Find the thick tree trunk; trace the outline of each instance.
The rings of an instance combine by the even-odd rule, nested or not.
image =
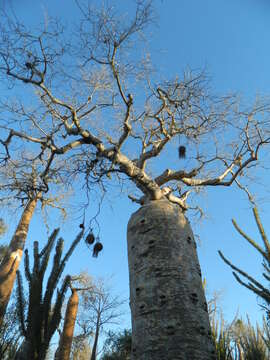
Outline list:
[[[214,347],[212,342],[207,305],[202,285],[200,265],[197,258],[196,245],[191,228],[180,207],[164,199],[147,203],[131,216],[128,226],[128,251],[130,282],[130,302],[132,317],[132,360],[207,360],[216,359]]]
[[[10,243],[8,251],[3,260],[0,266],[0,323],[1,325],[4,316],[14,284],[16,277],[16,272],[19,266],[21,260],[24,247],[26,239],[28,232],[29,224],[31,220],[37,203],[38,197],[29,200],[24,210],[19,223],[14,234],[12,239]]]
[[[79,299],[76,289],[72,289],[72,294],[69,299],[66,310],[64,324],[63,332],[62,332],[60,340],[58,349],[55,355],[55,360],[69,360],[70,358],[71,347],[72,343],[74,330],[76,319],[78,309]]]

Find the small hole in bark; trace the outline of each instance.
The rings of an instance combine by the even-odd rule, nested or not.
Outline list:
[[[202,335],[206,335],[205,330],[206,329],[202,326],[201,325],[198,329],[198,332]]]
[[[167,330],[169,335],[174,335],[175,333],[175,328],[172,326],[167,326]]]
[[[187,241],[190,245],[192,239],[190,238],[192,237],[188,236]]]
[[[136,293],[139,293],[141,290],[142,289],[138,287],[137,289],[136,287]]]
[[[153,228],[147,228],[149,229],[142,230],[138,233],[142,234],[145,234],[151,231]]]
[[[203,307],[204,311],[208,312],[208,306],[206,302],[204,302]]]
[[[142,257],[148,257],[149,253],[147,252],[143,252],[145,253],[141,254]]]
[[[131,250],[134,250],[135,246],[136,245],[132,245],[131,248]]]
[[[160,277],[162,274],[162,270],[160,268],[156,268],[155,271],[155,273],[156,277]]]
[[[145,304],[143,304],[138,307],[142,310],[145,308]]]
[[[192,303],[195,304],[198,302],[198,295],[196,293],[192,293],[190,296]]]
[[[154,244],[155,241],[154,240],[150,240],[148,243],[149,245]]]
[[[208,331],[208,335],[211,336],[212,335],[211,331]]]
[[[161,295],[159,296],[160,300],[160,304],[161,306],[165,305],[167,301],[166,300],[166,296],[165,295]]]
[[[144,224],[146,220],[144,219],[143,219],[139,221],[141,222],[139,223]]]

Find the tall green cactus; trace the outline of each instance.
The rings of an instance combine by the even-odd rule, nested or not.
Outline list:
[[[61,318],[61,309],[70,281],[70,276],[65,276],[61,288],[57,289],[62,274],[67,261],[82,237],[84,231],[81,231],[71,245],[62,259],[64,241],[61,237],[56,241],[55,251],[52,268],[45,288],[44,278],[52,250],[54,246],[59,229],[55,229],[49,238],[47,243],[43,249],[39,252],[39,243],[34,241],[33,258],[33,267],[30,271],[29,253],[25,249],[24,267],[26,279],[28,283],[28,302],[25,301],[21,274],[17,270],[17,290],[18,312],[21,326],[21,330],[24,340],[16,356],[16,360],[25,360],[29,359],[36,360],[44,360],[52,337],[59,325]]]
[[[258,251],[262,257],[262,264],[264,270],[262,274],[264,278],[268,281],[270,281],[270,244],[260,219],[257,208],[254,206],[252,210],[262,241],[263,245],[261,245],[256,241],[246,234],[238,225],[235,220],[232,220],[234,227],[243,238]],[[270,291],[268,286],[265,286],[249,274],[233,264],[219,251],[219,254],[225,263],[231,267],[233,271],[233,275],[239,283],[247,288],[256,294],[265,304],[264,308],[265,308],[268,318],[270,317]]]

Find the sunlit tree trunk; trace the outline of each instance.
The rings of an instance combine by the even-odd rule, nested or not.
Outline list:
[[[73,337],[76,318],[78,310],[79,298],[76,289],[72,289],[72,294],[69,299],[66,310],[64,324],[63,332],[62,332],[60,340],[58,349],[55,355],[55,360],[68,360],[70,359],[70,355]]]
[[[132,360],[198,360],[207,360],[216,359],[214,348],[212,341],[207,305],[202,285],[201,272],[196,250],[196,245],[191,228],[180,207],[164,199],[147,203],[132,215],[128,225],[128,251],[130,282],[130,303],[132,315]]]
[[[38,197],[29,200],[24,210],[19,223],[13,236],[8,249],[7,253],[4,258],[0,266],[0,324],[1,324],[6,310],[16,277],[16,272],[19,266],[21,260],[24,247],[29,228],[29,224],[32,218],[37,203]]]

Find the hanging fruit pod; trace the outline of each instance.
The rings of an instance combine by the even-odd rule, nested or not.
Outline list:
[[[178,150],[179,156],[179,158],[185,158],[186,156],[186,147],[184,146],[179,146]]]
[[[95,237],[92,231],[91,230],[85,239],[86,244],[88,245],[92,245],[94,242],[95,241]]]
[[[94,246],[92,255],[93,257],[97,257],[99,252],[103,249],[103,246],[101,242],[97,242]]]

